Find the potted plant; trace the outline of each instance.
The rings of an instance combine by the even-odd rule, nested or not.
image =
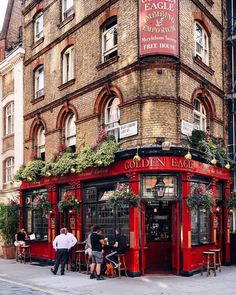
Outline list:
[[[195,210],[199,208],[200,207],[204,208],[204,209],[212,211],[212,209],[214,205],[214,201],[212,197],[212,191],[208,189],[207,189],[205,185],[200,183],[196,183],[191,186],[191,191],[189,196],[187,200],[188,207],[193,210]]]
[[[11,199],[7,204],[1,203],[0,204],[0,231],[3,242],[2,248],[3,250],[3,257],[6,259],[13,259],[15,256],[15,248],[14,243],[15,239],[15,235],[18,231],[19,225],[19,208],[20,208],[19,204],[15,199]]]
[[[78,214],[79,206],[80,202],[76,199],[72,192],[68,191],[70,192],[65,192],[62,199],[59,201],[58,205],[58,209],[61,213],[62,212],[66,210],[76,210]]]
[[[130,188],[128,184],[122,183],[118,183],[114,192],[110,197],[109,200],[110,205],[114,208],[117,207],[121,207],[129,205],[136,207],[138,206],[138,196],[136,196]]]

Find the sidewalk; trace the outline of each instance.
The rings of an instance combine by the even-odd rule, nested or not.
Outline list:
[[[116,295],[120,294],[124,295],[128,294],[135,295],[165,295],[169,294],[182,295],[192,294],[223,295],[236,295],[236,266],[224,267],[221,273],[217,272],[216,278],[212,275],[207,278],[205,272],[203,276],[199,274],[192,277],[162,276],[148,276],[136,278],[109,278],[103,281],[90,280],[88,275],[70,271],[66,272],[65,276],[51,274],[49,266],[43,266],[17,263],[13,260],[6,260],[0,259],[0,283],[13,283],[18,286],[30,288],[33,290],[42,292],[46,294],[55,294],[60,295],[64,294],[89,295]]]

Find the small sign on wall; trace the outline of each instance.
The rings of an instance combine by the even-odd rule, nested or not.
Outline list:
[[[138,134],[137,127],[137,121],[133,121],[133,122],[128,123],[120,126],[120,137],[121,139],[124,138],[136,135]]]
[[[187,122],[189,121],[181,120],[181,133],[187,136],[191,136],[192,135],[193,127],[193,123]]]

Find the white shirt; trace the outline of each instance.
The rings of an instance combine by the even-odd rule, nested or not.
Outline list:
[[[53,242],[53,245],[54,249],[70,249],[72,246],[71,238],[67,235],[63,234],[61,234],[57,236],[56,237]]]
[[[71,241],[72,246],[70,247],[74,247],[77,242],[77,240],[73,234],[69,232],[67,232],[66,236],[68,236],[71,240]]]

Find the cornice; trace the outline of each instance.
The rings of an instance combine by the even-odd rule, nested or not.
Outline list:
[[[0,75],[3,75],[13,68],[19,61],[23,61],[25,51],[24,50],[22,47],[19,47],[18,49],[4,59],[0,64]]]

